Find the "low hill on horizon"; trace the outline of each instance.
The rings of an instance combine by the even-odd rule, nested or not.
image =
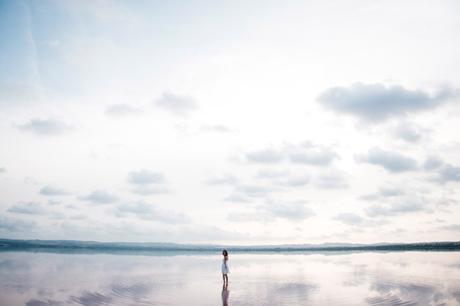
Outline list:
[[[216,251],[225,248],[235,252],[275,252],[310,251],[387,251],[422,250],[445,251],[453,251],[460,250],[460,241],[423,242],[411,243],[393,243],[383,242],[371,244],[343,243],[304,244],[260,245],[228,245],[206,244],[187,244],[163,242],[105,242],[89,241],[67,240],[42,240],[36,239],[32,240],[10,239],[0,238],[0,251],[8,251],[17,250],[50,251],[54,250],[59,251],[98,251],[100,252],[125,251]]]

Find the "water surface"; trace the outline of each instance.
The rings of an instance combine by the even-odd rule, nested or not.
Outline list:
[[[364,252],[314,253],[230,254],[230,282],[228,290],[222,290],[222,281],[220,273],[221,254],[145,254],[141,255],[127,254],[70,254],[19,252],[0,252],[0,305],[10,306],[19,305],[37,306],[52,305],[254,305],[460,305],[460,252]]]

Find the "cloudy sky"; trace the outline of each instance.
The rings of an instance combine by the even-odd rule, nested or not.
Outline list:
[[[460,40],[460,4],[456,1],[57,1],[0,1],[0,238],[70,239],[112,241],[153,241],[240,244],[346,242],[364,243],[457,240],[460,232]]]

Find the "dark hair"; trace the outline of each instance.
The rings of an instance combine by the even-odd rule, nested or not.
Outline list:
[[[228,254],[227,250],[224,249],[222,252],[224,256],[228,256]]]

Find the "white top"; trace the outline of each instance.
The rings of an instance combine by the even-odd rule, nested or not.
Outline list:
[[[224,259],[223,259],[221,269],[223,274],[228,274],[229,272],[228,261],[228,259],[226,264],[226,260]]]

